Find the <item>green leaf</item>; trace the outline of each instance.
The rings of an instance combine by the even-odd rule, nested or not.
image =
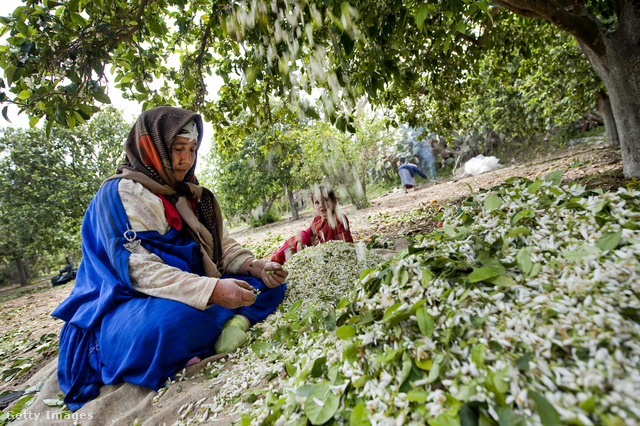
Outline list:
[[[416,316],[418,323],[419,328],[421,333],[425,336],[431,338],[435,330],[435,322],[433,318],[426,311],[423,306],[416,310]]]
[[[376,356],[376,360],[379,362],[384,363],[388,363],[395,360],[396,359],[403,353],[404,353],[404,348],[400,347],[399,349],[393,350],[383,351],[385,352],[380,353]]]
[[[486,350],[487,349],[485,345],[483,344],[476,344],[471,350],[471,356],[472,362],[474,362],[478,368],[482,367],[484,363]]]
[[[322,376],[326,371],[326,356],[322,356],[324,357],[317,358],[314,362],[311,372],[311,376],[316,378]]]
[[[499,411],[499,425],[512,426],[525,426],[528,424],[523,417],[517,416],[513,410],[509,407],[502,407]]]
[[[9,412],[9,417],[15,419],[22,411],[30,406],[34,401],[35,395],[28,395],[19,399],[13,406]]]
[[[104,87],[100,87],[100,89],[96,90],[93,94],[95,99],[100,102],[104,104],[110,104],[111,102],[110,98],[104,93]]]
[[[442,364],[443,363],[445,358],[444,354],[439,354],[436,358],[430,371],[427,379],[428,383],[432,383],[436,381],[439,377],[440,373],[440,369]]]
[[[413,402],[418,402],[422,403],[426,402],[428,398],[429,392],[428,392],[424,390],[409,390],[406,395],[406,399]]]
[[[302,109],[306,117],[317,120],[320,120],[320,116],[317,112],[313,106],[307,105],[302,105]]]
[[[23,100],[28,99],[31,95],[32,92],[29,90],[22,90],[17,96],[18,99]]]
[[[354,406],[349,416],[349,426],[369,426],[371,423],[368,416],[368,410],[364,404],[361,403]]]
[[[529,367],[529,362],[532,360],[535,353],[531,352],[527,352],[515,361],[515,364],[518,369],[522,371],[529,371],[530,365]]]
[[[561,184],[562,180],[563,171],[558,170],[553,172],[549,174],[545,177],[545,181],[550,182],[551,182],[555,185],[559,186]]]
[[[304,405],[304,411],[311,424],[316,425],[320,425],[325,423],[333,417],[337,411],[339,406],[340,398],[332,392],[328,384],[322,384],[318,385],[315,385],[309,395],[306,399]]]
[[[464,34],[466,31],[466,25],[462,22],[458,22],[454,24],[454,29],[460,33]]]
[[[422,31],[424,26],[424,22],[426,19],[428,15],[429,9],[427,4],[421,4],[416,12],[414,17],[416,26],[420,31]]]
[[[56,399],[44,399],[43,402],[46,405],[50,407],[55,407],[64,406],[64,402],[62,398],[58,398]]]
[[[337,329],[335,333],[337,337],[343,340],[347,340],[353,338],[356,334],[356,330],[354,327],[347,325],[343,325]]]
[[[273,344],[265,341],[257,341],[257,342],[251,345],[251,348],[254,353],[258,355],[266,354],[270,353],[273,349]]]
[[[424,269],[423,268],[422,273],[421,283],[424,288],[426,288],[431,280],[432,280],[434,276],[428,269]]]
[[[512,287],[510,286],[516,285],[516,281],[514,279],[507,275],[500,275],[500,276],[489,279],[487,281],[494,285],[498,287]]]
[[[528,209],[519,212],[515,214],[511,222],[515,224],[525,218],[534,218],[535,216],[534,212],[530,209]]]
[[[549,401],[543,396],[530,389],[529,394],[536,404],[538,413],[542,422],[543,426],[560,426],[564,425],[557,411]]]
[[[399,309],[402,305],[401,303],[397,303],[388,308],[385,312],[382,321],[383,323],[387,323],[391,325],[394,325],[401,321],[405,320],[411,316],[411,312],[409,308]]]
[[[524,235],[529,235],[532,233],[531,232],[530,228],[529,228],[521,226],[515,228],[511,230],[506,234],[506,238],[511,238],[515,236],[523,234]]]
[[[495,266],[487,266],[479,268],[474,268],[472,272],[468,276],[470,283],[474,283],[487,280],[501,275],[504,273],[504,268],[499,268]]]
[[[592,395],[587,399],[579,403],[578,406],[583,410],[588,413],[592,413],[595,410],[596,406],[596,401],[595,396]]]
[[[494,194],[493,194],[485,200],[484,205],[484,209],[488,211],[496,210],[502,206],[502,200],[498,195]]]
[[[526,275],[530,273],[532,269],[533,265],[532,258],[531,260],[532,254],[532,247],[524,247],[526,248],[521,248],[516,256],[516,260],[519,267],[522,272]]]
[[[411,372],[411,371],[413,364],[410,356],[408,352],[404,352],[402,356],[402,368],[401,373],[399,379],[399,383],[404,383],[408,378]]]
[[[86,20],[78,13],[71,13],[71,19],[76,23],[83,26],[86,25]]]
[[[455,414],[446,413],[440,415],[433,419],[430,419],[428,424],[431,426],[460,426],[460,421],[459,417]]]
[[[581,249],[572,251],[564,252],[563,256],[566,260],[572,262],[580,260],[589,255],[601,253],[601,251],[598,247],[592,246],[583,246]]]
[[[414,361],[417,367],[421,369],[421,370],[428,371],[433,367],[433,362],[429,359],[422,359],[418,360],[417,357]]]
[[[542,180],[537,180],[528,186],[527,191],[528,193],[532,194],[539,190],[540,187],[542,186],[543,182]]]
[[[478,329],[482,328],[483,324],[488,320],[486,318],[478,316],[472,316],[471,318],[471,322],[474,327],[474,328]]]
[[[596,240],[596,246],[603,251],[607,251],[615,249],[620,243],[622,236],[622,230],[614,233],[608,233]]]

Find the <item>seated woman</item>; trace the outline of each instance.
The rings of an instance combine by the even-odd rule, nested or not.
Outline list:
[[[220,209],[212,192],[199,185],[194,173],[202,131],[202,119],[197,113],[170,107],[157,107],[142,113],[126,140],[126,161],[118,167],[117,173],[105,181],[88,208],[82,224],[82,257],[73,291],[51,315],[65,321],[60,334],[58,377],[68,407],[75,411],[99,394],[99,386],[126,382],[158,390],[175,371],[212,354],[233,351],[246,341],[246,329],[271,314],[284,298],[286,272],[279,264],[258,260],[231,237],[223,224]]]
[[[282,265],[295,253],[301,250],[305,247],[322,243],[333,240],[341,240],[347,242],[354,242],[350,232],[348,219],[342,212],[338,203],[338,199],[334,191],[322,186],[315,188],[312,194],[312,202],[317,215],[313,220],[309,228],[300,232],[286,241],[281,248],[272,255],[270,259],[271,262],[276,262]]]

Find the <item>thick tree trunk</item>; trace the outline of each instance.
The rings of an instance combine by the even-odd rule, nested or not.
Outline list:
[[[285,184],[285,192],[286,192],[290,207],[291,211],[292,218],[293,220],[297,220],[299,218],[299,214],[298,210],[297,205],[294,198],[293,193],[288,186],[288,185]]]
[[[23,286],[29,285],[26,277],[26,273],[24,269],[24,266],[21,259],[17,258],[15,261],[19,277],[20,285]]]
[[[623,166],[623,172],[626,177],[640,177],[640,50],[629,60],[618,58],[612,60],[610,55],[592,60],[594,68],[603,81],[608,91],[612,110],[618,132]],[[626,48],[617,53],[624,57]],[[595,62],[601,62],[596,67]]]
[[[604,92],[601,92],[599,99],[599,109],[601,112],[604,121],[606,132],[608,144],[613,147],[619,147],[620,143],[617,127],[611,106],[609,98]]]
[[[596,73],[602,80],[607,90],[619,138],[623,167],[623,172],[626,177],[640,177],[640,32],[637,28],[640,24],[640,7],[636,6],[630,1],[622,1],[617,4],[623,9],[619,14],[619,22],[616,31],[602,33],[599,41],[604,45],[589,45],[579,39],[578,42]]]

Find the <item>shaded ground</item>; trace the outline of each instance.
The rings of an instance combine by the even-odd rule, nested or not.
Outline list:
[[[437,224],[433,218],[442,205],[466,197],[473,191],[498,185],[513,176],[525,177],[533,180],[537,176],[544,176],[553,171],[564,170],[563,182],[579,181],[592,188],[614,189],[629,181],[622,176],[622,166],[619,152],[602,144],[586,145],[582,144],[567,150],[556,152],[527,163],[515,164],[474,177],[465,177],[421,185],[418,189],[407,194],[400,190],[372,200],[369,208],[355,211],[348,205],[344,209],[350,221],[352,233],[356,241],[386,240],[396,242],[396,249],[402,242],[402,237],[420,232],[429,232]],[[18,357],[26,359],[21,366],[32,365],[21,376],[7,382],[0,380],[0,392],[7,389],[20,389],[22,383],[44,365],[50,357],[55,356],[55,345],[50,349],[46,346],[51,340],[50,336],[59,333],[61,322],[49,316],[52,311],[71,291],[73,283],[53,288],[48,286],[45,280],[46,289],[38,292],[25,292],[25,288],[13,287],[0,290],[0,371],[7,372]],[[278,233],[287,238],[302,229],[308,227],[313,215],[308,211],[297,221],[285,220],[255,229],[241,228],[232,230],[233,236],[243,244],[261,241]],[[411,214],[418,211],[423,212],[412,220]],[[34,291],[42,283],[30,287]]]

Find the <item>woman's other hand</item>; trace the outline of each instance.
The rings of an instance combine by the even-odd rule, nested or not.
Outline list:
[[[274,288],[284,283],[288,274],[288,272],[279,263],[273,262],[266,262],[261,272],[261,278],[265,285],[270,288]]]
[[[232,309],[238,308],[242,306],[248,306],[253,304],[256,299],[256,294],[253,287],[245,281],[229,278],[225,279],[219,279],[209,300],[209,303],[216,304],[222,307]]]

